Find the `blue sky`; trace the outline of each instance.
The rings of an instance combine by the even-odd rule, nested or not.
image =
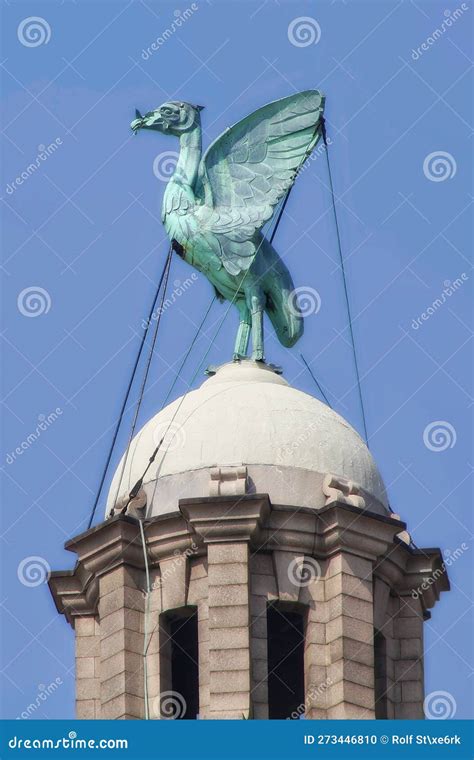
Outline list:
[[[34,556],[53,569],[72,567],[74,558],[62,548],[65,541],[85,528],[147,312],[168,246],[158,215],[165,184],[152,171],[157,155],[178,149],[173,139],[147,132],[133,138],[128,127],[136,109],[147,110],[172,97],[202,104],[205,145],[225,128],[268,101],[315,86],[326,93],[330,151],[370,445],[386,483],[393,510],[403,517],[419,547],[439,546],[449,555],[464,544],[468,547],[450,568],[452,592],[444,595],[426,626],[426,690],[451,693],[457,706],[456,718],[472,716],[472,481],[471,410],[472,271],[470,261],[472,117],[471,4],[418,2],[197,2],[187,20],[148,56],[144,52],[192,3],[143,2],[11,2],[2,4],[3,177],[1,194],[4,217],[3,460],[2,717],[18,717],[49,683],[60,680],[60,686],[31,717],[68,718],[74,714],[73,634],[55,609],[46,586],[20,583],[22,562]],[[303,391],[318,393],[300,358],[301,350],[337,411],[362,430],[325,160],[321,155],[298,179],[274,242],[299,286],[317,290],[322,308],[307,318],[305,336],[294,350],[284,351],[268,329],[266,358],[283,366],[286,378]],[[210,284],[200,276],[165,315],[139,422],[157,412],[211,296]],[[226,308],[216,304],[172,395],[184,393]],[[230,357],[238,317],[230,313],[205,363],[219,364]],[[289,39],[289,25],[299,17],[310,16],[308,35]],[[170,275],[173,289],[193,272],[176,258]],[[39,37],[29,37],[25,19],[41,16]],[[435,40],[431,36],[457,8],[462,10]],[[445,438],[428,438],[429,426],[445,430]],[[16,181],[33,161],[39,164],[22,182]],[[120,439],[114,465],[125,445],[126,428]],[[429,308],[448,289],[441,307]],[[45,161],[37,156],[54,143]],[[34,433],[20,455],[12,455]]]

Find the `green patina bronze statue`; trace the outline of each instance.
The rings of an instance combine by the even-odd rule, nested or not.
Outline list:
[[[293,295],[294,285],[289,271],[261,230],[271,219],[278,203],[290,189],[300,168],[319,140],[323,121],[324,97],[317,91],[306,91],[268,104],[228,129],[214,141],[202,157],[200,106],[171,101],[142,116],[138,111],[131,127],[136,134],[142,128],[180,137],[180,152],[175,171],[165,190],[162,209],[162,219],[175,251],[209,279],[221,299],[227,299],[239,309],[240,321],[234,351],[234,360],[246,357],[251,332],[254,361],[264,361],[263,316],[266,312],[282,345],[292,347],[303,333],[303,319]]]

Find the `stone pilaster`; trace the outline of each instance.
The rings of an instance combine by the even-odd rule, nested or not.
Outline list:
[[[75,631],[76,639],[75,643],[76,665],[76,715],[78,719],[101,719],[100,686],[100,628],[97,618],[93,615],[76,617],[75,622]]]
[[[306,564],[307,572],[306,579],[300,593],[300,600],[307,608],[304,657],[305,679],[305,717],[309,719],[322,719],[326,718],[328,696],[331,683],[328,672],[328,667],[330,663],[329,650],[326,646],[326,626],[329,620],[329,604],[326,600],[325,588],[326,562],[320,560],[316,561],[311,558],[310,562]]]
[[[109,571],[100,578],[100,598],[99,605],[100,627],[101,681],[100,695],[101,699],[101,718],[106,719],[120,719],[143,718],[145,714],[144,697],[144,677],[143,664],[144,638],[143,617],[145,596],[143,590],[143,572],[126,566],[121,566]]]
[[[400,702],[395,704],[394,717],[398,719],[424,719],[423,705],[424,695],[423,651],[423,612],[420,600],[407,596],[400,596],[398,610],[393,619],[393,632],[399,646],[399,657],[394,663],[394,684],[398,685],[400,696]]]
[[[268,496],[243,496],[239,498],[232,496],[204,499],[188,499],[180,501],[180,510],[190,527],[207,547],[208,575],[208,618],[207,627],[209,638],[209,717],[238,719],[252,717],[253,709],[251,687],[252,682],[250,650],[250,572],[249,567],[250,545],[259,539],[264,521],[270,510]],[[206,623],[203,618],[201,631],[205,631]]]
[[[249,717],[251,712],[250,675],[250,665],[248,654],[250,647],[249,612],[249,548],[247,543],[224,543],[210,544],[208,549],[209,617],[210,718],[234,718]],[[245,650],[246,655],[243,659],[235,655],[236,650]]]
[[[267,610],[268,602],[278,598],[278,594],[271,554],[253,554],[250,560],[251,577],[250,612],[251,627],[250,654],[252,665],[252,689],[253,717],[257,719],[268,719],[268,663],[267,640]]]
[[[326,638],[329,660],[327,674],[330,685],[327,691],[327,717],[335,719],[350,718],[374,718],[374,672],[373,639],[372,578],[372,561],[343,552],[329,560],[326,578],[327,600],[329,607],[329,620],[326,626]]]

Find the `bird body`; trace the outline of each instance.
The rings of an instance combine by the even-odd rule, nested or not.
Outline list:
[[[263,312],[267,313],[282,345],[290,348],[303,333],[303,320],[294,297],[294,285],[287,267],[260,230],[270,220],[280,199],[288,192],[300,167],[319,139],[324,99],[318,91],[308,91],[267,105],[223,133],[202,156],[200,108],[187,103],[169,102],[142,117],[138,112],[132,130],[149,129],[179,136],[180,152],[174,173],[168,183],[163,197],[162,220],[174,248],[184,260],[207,277],[220,297],[233,303],[239,311],[240,322],[234,349],[234,359],[247,356],[249,338],[252,333],[253,360],[264,359]]]

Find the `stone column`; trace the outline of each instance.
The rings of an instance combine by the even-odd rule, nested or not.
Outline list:
[[[300,601],[307,606],[307,615],[305,636],[304,666],[305,670],[305,717],[311,719],[322,719],[326,718],[328,694],[331,684],[328,673],[328,665],[330,664],[329,649],[326,645],[326,626],[329,620],[329,613],[330,603],[326,600],[325,587],[326,561],[315,561],[310,558],[307,566],[309,574],[307,578],[306,585],[302,587],[300,594]]]
[[[399,659],[394,662],[394,680],[400,691],[400,702],[395,705],[395,719],[424,719],[423,703],[424,697],[423,650],[423,613],[420,599],[414,599],[410,596],[402,596],[398,600],[399,604],[397,613],[393,620],[393,628],[394,636],[399,643]]]
[[[250,646],[249,611],[249,548],[247,543],[223,543],[208,545],[209,617],[209,643],[210,697],[209,718],[235,718],[250,717],[251,709],[249,650]]]
[[[201,615],[200,626],[200,636],[208,632],[209,660],[209,708],[207,713],[210,718],[224,718],[237,719],[252,717],[250,638],[250,619],[249,546],[257,537],[270,508],[268,497],[242,495],[241,497],[226,496],[203,499],[186,499],[180,501],[180,509],[185,519],[207,547],[208,575],[208,622]]]
[[[75,643],[76,665],[76,715],[78,719],[101,719],[100,688],[100,627],[95,615],[75,617],[74,624],[76,639]]]
[[[143,650],[144,646],[143,620],[144,602],[144,575],[142,571],[126,566],[119,566],[109,571],[100,578],[100,596],[99,605],[100,627],[101,685],[100,691],[101,707],[101,718],[106,719],[143,719],[145,714],[144,697]]]
[[[270,600],[279,598],[275,579],[272,558],[271,554],[253,554],[250,559],[251,579],[250,588],[251,592],[250,599],[250,631],[251,635],[250,646],[250,653],[252,664],[252,689],[253,717],[257,719],[268,719],[268,662],[267,639],[267,607]]]
[[[329,663],[327,672],[330,685],[327,692],[327,717],[331,719],[354,718],[374,718],[373,606],[372,601],[372,561],[343,552],[340,553],[328,561],[328,568],[326,578],[326,595],[329,605],[329,620],[326,627],[326,641],[329,648]]]

